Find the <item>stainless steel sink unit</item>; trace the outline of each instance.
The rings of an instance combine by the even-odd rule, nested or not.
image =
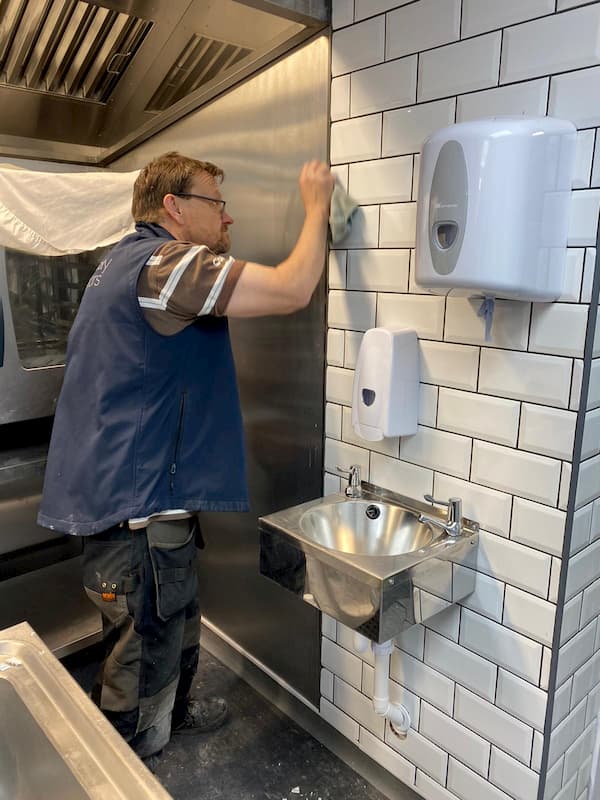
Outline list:
[[[474,588],[475,572],[461,567],[472,566],[478,539],[479,524],[466,518],[459,520],[459,535],[448,533],[448,519],[436,508],[363,482],[360,498],[350,498],[345,494],[334,494],[259,518],[261,537],[260,569],[262,574],[301,596],[304,600],[375,642],[386,642],[414,624],[422,622],[470,594]]]
[[[49,800],[105,800],[168,800],[170,796],[142,763],[26,622],[0,632],[0,797],[12,800],[30,800],[34,798]]]

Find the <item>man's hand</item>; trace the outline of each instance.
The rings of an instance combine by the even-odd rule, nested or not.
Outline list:
[[[300,190],[306,213],[317,212],[325,213],[328,218],[329,215],[330,202],[335,182],[335,178],[326,164],[317,160],[313,160],[304,164],[299,177]]]

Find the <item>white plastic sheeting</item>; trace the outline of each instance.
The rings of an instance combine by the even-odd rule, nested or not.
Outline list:
[[[138,172],[87,171],[77,172],[46,172],[29,170],[7,164],[0,164],[0,246],[38,254],[54,256],[91,250],[115,242],[134,228],[131,213],[132,187]]]

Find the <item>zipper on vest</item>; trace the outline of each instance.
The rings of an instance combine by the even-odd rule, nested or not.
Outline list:
[[[173,453],[173,459],[169,471],[171,476],[170,481],[170,486],[171,492],[174,488],[174,479],[177,469],[177,457],[182,437],[184,412],[186,399],[186,394],[184,391],[181,396],[180,403],[176,435]]]

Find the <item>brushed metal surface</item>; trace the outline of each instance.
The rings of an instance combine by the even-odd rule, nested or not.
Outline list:
[[[430,526],[420,523],[417,515],[400,507],[366,500],[348,500],[339,502],[322,503],[304,512],[299,521],[300,529],[306,538],[330,550],[369,556],[398,555],[416,550],[430,545],[435,535]],[[369,515],[378,513],[376,519]]]
[[[451,536],[445,532],[430,528],[428,537],[417,517],[430,506],[363,482],[361,499],[348,500],[344,494],[335,494],[297,505],[260,518],[261,540],[261,573],[347,626],[380,643],[388,641],[413,625],[425,621],[472,592],[475,587],[475,572],[467,569],[456,575],[456,565],[472,566],[478,540],[478,523],[462,518],[462,536]],[[367,527],[361,516],[369,505],[382,507],[384,516],[410,528],[415,535],[409,547],[393,553],[378,544],[370,549],[364,543]],[[330,536],[319,537],[311,526],[302,525],[302,520],[328,518]],[[344,527],[342,540],[336,539],[334,530],[336,505],[341,508],[339,517]],[[363,538],[362,547],[352,540]],[[334,549],[331,543],[344,545]],[[356,530],[351,527],[354,520],[357,524]],[[411,547],[418,540],[419,548]]]
[[[322,281],[308,309],[290,316],[230,321],[247,441],[251,512],[247,514],[201,514],[201,523],[207,545],[200,557],[201,592],[204,613],[210,621],[316,705],[319,698],[320,615],[314,609],[259,575],[259,539],[257,516],[321,495],[325,324],[325,285]],[[233,256],[275,265],[289,253],[300,231],[304,215],[296,181],[303,162],[311,158],[327,159],[327,119],[329,51],[327,37],[319,37],[205,108],[140,146],[113,165],[118,169],[137,169],[157,154],[173,149],[220,164],[227,174],[221,190],[235,221],[231,229]]]

